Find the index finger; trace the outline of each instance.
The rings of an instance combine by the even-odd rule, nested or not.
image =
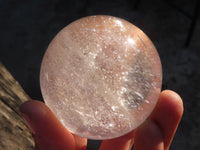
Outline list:
[[[179,123],[183,114],[183,102],[181,98],[178,94],[174,92],[169,90],[166,90],[161,93],[156,107],[153,112],[149,118],[157,124],[162,131],[163,135],[164,143],[164,148],[167,149],[170,147],[171,142],[173,138]]]

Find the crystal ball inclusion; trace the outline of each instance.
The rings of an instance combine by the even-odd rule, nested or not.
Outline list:
[[[73,22],[60,31],[51,42],[44,56],[41,67],[40,78],[41,89],[44,100],[47,105],[68,130],[74,134],[91,139],[109,139],[121,136],[131,131],[139,126],[143,122],[144,122],[153,110],[157,102],[161,88],[162,76],[162,70],[159,56],[154,46],[148,37],[138,28],[129,22],[122,19],[110,16],[103,16],[99,15],[86,17]]]

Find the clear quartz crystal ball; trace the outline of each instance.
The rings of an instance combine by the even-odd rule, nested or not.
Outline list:
[[[138,28],[132,24],[122,19],[110,16],[90,16],[78,20],[68,25],[57,34],[50,44],[43,59],[40,75],[40,81],[42,93],[45,102],[68,130],[74,134],[91,139],[108,139],[118,137],[127,133],[138,127],[150,114],[154,108],[157,102],[161,88],[162,74],[160,59],[154,46],[148,37]]]

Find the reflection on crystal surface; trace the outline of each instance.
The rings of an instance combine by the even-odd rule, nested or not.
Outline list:
[[[58,33],[49,46],[46,52],[42,63],[40,76],[41,88],[45,102],[66,127],[70,131],[75,134],[92,139],[107,139],[117,137],[127,133],[140,125],[148,116],[152,111],[156,104],[160,90],[162,77],[160,60],[156,50],[149,38],[138,28],[125,20],[109,16],[92,16],[80,19],[70,24]]]

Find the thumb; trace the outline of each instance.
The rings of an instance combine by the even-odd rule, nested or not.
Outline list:
[[[21,115],[29,128],[32,132],[35,142],[36,150],[47,150],[45,149],[52,150],[66,150],[66,149],[70,150],[74,150],[75,148],[75,141],[73,136],[61,123],[44,103],[43,103],[39,101],[31,100],[22,104],[20,108]]]

